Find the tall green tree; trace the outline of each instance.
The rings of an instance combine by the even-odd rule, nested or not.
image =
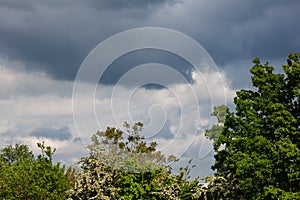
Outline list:
[[[223,131],[215,142],[214,148],[216,152],[215,159],[216,161],[212,169],[217,170],[217,175],[221,176],[226,178],[227,193],[224,198],[231,199],[300,199],[300,88],[300,54],[290,54],[287,60],[287,64],[282,65],[284,73],[274,74],[274,68],[267,63],[262,64],[258,58],[253,60],[254,65],[250,71],[252,74],[252,82],[255,89],[251,90],[241,90],[237,92],[234,101],[236,108],[236,113],[227,112]]]
[[[52,158],[55,151],[49,146],[45,146],[44,143],[38,143],[38,146],[41,150],[41,154],[35,158],[32,153],[26,145],[20,145],[16,144],[14,147],[10,145],[1,150],[0,159],[0,199],[11,200],[19,199],[22,200],[30,199],[35,200],[43,200],[47,199],[52,200],[67,199],[67,190],[71,187],[70,170],[66,170],[64,166],[60,166],[60,163],[54,164]]]

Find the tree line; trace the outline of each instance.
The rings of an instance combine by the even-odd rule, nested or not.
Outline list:
[[[99,131],[91,137],[91,145],[88,145],[89,155],[81,158],[76,166],[67,168],[59,163],[52,162],[55,149],[42,143],[37,144],[41,151],[40,155],[35,156],[26,145],[10,145],[1,149],[0,154],[0,198],[9,200],[16,199],[72,199],[76,200],[95,199],[120,199],[125,200],[144,199],[161,200],[220,199],[300,199],[300,70],[299,53],[295,53],[288,56],[287,63],[282,65],[284,73],[274,73],[274,67],[266,63],[262,64],[258,58],[253,60],[253,66],[250,71],[253,89],[244,89],[237,91],[234,101],[235,111],[231,112],[226,105],[215,106],[211,115],[216,117],[218,122],[205,132],[206,137],[214,141],[215,162],[211,168],[216,171],[214,176],[205,177],[205,184],[200,183],[204,180],[198,177],[192,179],[189,175],[192,168],[198,169],[189,161],[186,166],[181,167],[178,173],[173,173],[169,163],[179,161],[176,157],[171,155],[167,156],[158,151],[156,142],[147,143],[142,135],[143,124],[139,122],[132,125],[124,122],[124,131],[110,126],[104,131]]]

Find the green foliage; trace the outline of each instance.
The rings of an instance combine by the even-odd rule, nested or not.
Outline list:
[[[179,175],[175,175],[171,174],[171,169],[166,163],[178,160],[175,156],[171,156],[167,157],[160,152],[156,150],[157,143],[155,142],[148,144],[144,141],[144,137],[140,134],[144,125],[140,122],[135,124],[131,127],[127,122],[124,125],[127,135],[127,140],[123,138],[124,132],[115,128],[109,127],[103,132],[97,132],[92,138],[92,144],[88,146],[91,154],[87,157],[83,157],[79,163],[80,169],[76,174],[75,186],[69,191],[70,199],[122,199],[126,200],[145,199],[192,199],[193,190],[198,186],[198,179],[192,180],[188,180],[189,167],[182,168]]]
[[[217,117],[218,123],[213,125],[211,128],[206,130],[205,132],[205,136],[209,139],[214,141],[215,142],[219,137],[222,132],[224,127],[223,125],[225,121],[227,113],[229,112],[229,108],[225,105],[219,105],[221,106],[216,106],[215,105],[214,110],[211,114],[211,116],[213,116]]]
[[[133,173],[121,172],[118,177],[118,191],[117,195],[116,195],[118,199],[151,199],[162,199],[162,195],[158,193],[161,189],[155,182],[155,178],[156,179],[160,176],[168,172],[164,172],[161,170],[154,170],[156,171],[148,172],[143,173],[145,174],[137,173]]]
[[[175,159],[171,156],[168,159],[158,151],[156,151],[157,142],[152,142],[148,145],[144,140],[144,137],[139,134],[142,130],[143,124],[139,122],[140,123],[135,123],[131,128],[128,123],[124,123],[124,127],[126,128],[127,139],[125,142],[123,139],[123,132],[113,127],[108,127],[105,132],[98,131],[91,139],[93,143],[87,147],[90,151],[91,157],[99,159],[106,165],[111,167],[114,170],[124,171],[136,173],[137,172],[143,172],[151,170],[155,167],[164,164],[171,159]]]
[[[9,165],[11,165],[15,163],[20,160],[25,160],[27,159],[32,160],[34,156],[33,155],[31,151],[29,151],[29,149],[27,145],[23,145],[15,144],[15,146],[10,145],[2,149],[1,148],[0,155],[1,159],[3,160],[4,164]]]
[[[257,58],[253,60],[254,65],[251,70],[253,86],[257,88],[256,90],[239,90],[234,100],[236,107],[236,114],[227,112],[223,130],[217,141],[215,141],[216,161],[212,169],[217,169],[217,175],[222,176],[226,178],[226,186],[228,193],[224,194],[224,198],[231,199],[300,199],[300,93],[300,65],[299,60],[300,54],[289,54],[287,64],[283,65],[284,74],[274,74],[274,68],[267,63],[263,65]]]
[[[195,188],[192,198],[194,199],[213,200],[217,200],[224,199],[223,197],[227,195],[228,194],[227,181],[224,177],[218,176],[208,176],[204,179],[206,183],[199,187],[199,186]]]
[[[42,154],[35,159],[32,153],[26,145],[15,145],[15,147],[9,146],[1,150],[0,173],[0,198],[9,200],[18,199],[30,199],[34,200],[57,199],[66,199],[66,191],[71,187],[70,181],[65,173],[65,167],[61,167],[59,163],[54,165],[52,162],[52,157],[54,152],[49,146],[45,147],[44,143],[38,143],[38,147],[42,149]]]

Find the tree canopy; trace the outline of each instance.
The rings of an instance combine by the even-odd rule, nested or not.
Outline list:
[[[66,192],[71,186],[70,170],[66,170],[64,166],[60,166],[61,163],[53,164],[52,159],[53,154],[55,151],[49,146],[45,146],[44,143],[38,143],[38,147],[41,149],[41,153],[36,159],[29,149],[27,145],[20,145],[16,144],[15,146],[10,145],[2,149],[0,155],[0,199],[13,200],[18,199],[23,200],[27,199],[38,200],[53,199],[57,200],[61,199],[62,200],[67,198],[67,194]]]
[[[223,129],[217,140],[215,140],[215,163],[212,168],[217,171],[217,175],[221,176],[226,178],[226,186],[228,193],[225,197],[229,199],[300,199],[300,87],[300,65],[299,60],[300,54],[289,54],[287,64],[283,65],[283,73],[274,74],[274,68],[267,63],[262,64],[258,58],[253,60],[254,65],[250,71],[252,74],[252,82],[255,89],[251,90],[241,90],[237,92],[234,101],[236,113],[227,111]]]
[[[127,123],[123,124],[127,131],[127,137],[124,141],[124,132],[118,129],[109,126],[106,131],[98,132],[92,136],[92,144],[87,147],[91,151],[89,156],[81,158],[79,163],[81,168],[76,175],[76,179],[74,188],[70,190],[70,195],[71,199],[122,199],[126,200],[141,199],[192,199],[193,193],[198,185],[198,179],[192,180],[188,180],[188,175],[190,170],[189,166],[180,169],[180,174],[175,175],[171,174],[171,169],[166,164],[171,161],[176,161],[176,157],[171,155],[167,157],[160,152],[156,150],[157,143],[155,141],[148,144],[141,135],[143,124],[139,122],[131,126]]]

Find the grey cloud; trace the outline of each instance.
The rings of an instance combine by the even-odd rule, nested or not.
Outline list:
[[[135,0],[127,1],[92,1],[57,1],[44,2],[32,0],[26,3],[18,3],[19,1],[5,1],[0,2],[0,54],[23,62],[31,70],[42,70],[47,72],[55,78],[73,80],[80,65],[84,58],[94,46],[111,35],[136,26],[140,26],[147,16],[154,8],[148,8],[149,4],[158,6],[165,3],[171,3],[171,0],[139,1]]]
[[[182,58],[169,52],[163,51],[161,50],[149,49],[142,50],[131,52],[120,57],[111,64],[104,73],[100,79],[100,83],[105,84],[116,84],[121,77],[130,70],[141,65],[149,63],[158,63],[166,66],[156,66],[156,64],[153,64],[152,72],[145,74],[138,73],[140,74],[133,73],[132,78],[128,78],[123,84],[128,86],[132,85],[136,85],[135,83],[137,78],[133,77],[138,77],[139,80],[143,80],[149,78],[147,77],[155,76],[155,80],[169,84],[180,83],[192,83],[191,74],[192,70],[194,67],[188,62]],[[184,77],[180,81],[177,76],[173,75],[168,71],[159,70],[165,67],[168,66],[175,70]],[[151,88],[151,85],[148,85],[149,89]],[[151,79],[154,80],[154,78]]]
[[[272,59],[284,58],[290,51],[299,51],[300,44],[294,41],[299,41],[300,28],[296,19],[299,18],[299,9],[300,5],[299,1],[289,1],[289,3],[280,1],[254,1],[242,2],[234,0],[228,1],[186,1],[186,5],[179,7],[174,11],[165,9],[152,18],[151,23],[160,26],[160,25],[181,31],[193,37],[205,47],[219,65],[224,65],[236,60],[251,59],[257,56]],[[171,14],[176,13],[179,15],[173,15],[171,20]]]
[[[298,0],[292,0],[287,2],[279,1],[252,1],[242,2],[237,0],[221,1],[180,1],[164,0],[142,1],[136,0],[126,1],[108,0],[100,1],[92,0],[88,1],[70,0],[60,1],[56,0],[44,2],[32,0],[25,3],[14,0],[3,0],[0,4],[0,54],[22,62],[31,70],[43,70],[55,78],[73,80],[82,61],[92,48],[111,35],[131,28],[145,26],[160,26],[177,30],[195,38],[211,55],[218,65],[223,66],[234,64],[238,60],[250,60],[257,56],[266,59],[284,59],[289,52],[300,51],[300,29],[298,23],[300,4]],[[134,63],[140,63],[150,61],[141,56],[137,58],[119,61],[118,65],[131,65],[130,60]],[[107,77],[106,83],[110,84],[110,78],[116,76],[110,72]],[[164,57],[166,61],[170,57]],[[185,70],[185,66],[179,69]]]
[[[252,60],[239,60],[234,62],[233,62],[228,65],[224,68],[226,72],[226,77],[232,89],[237,90],[243,88],[251,88],[251,78],[250,69],[253,65],[251,61]],[[240,76],[243,75],[245,76]]]
[[[289,52],[299,52],[300,46],[300,28],[296,19],[300,17],[299,11],[300,7],[300,1],[294,1],[285,2],[279,1],[252,1],[242,2],[234,0],[228,1],[192,1],[174,11],[163,10],[151,19],[149,25],[153,24],[178,30],[191,36],[195,39],[207,50],[219,67],[225,67],[226,72],[232,83],[233,88],[249,87],[249,81],[250,77],[249,70],[252,65],[251,59],[258,57],[265,61],[271,61],[275,60],[284,63]],[[173,15],[173,20],[170,16],[175,12],[179,15]]]
[[[180,1],[178,0],[142,0],[144,1],[138,0],[129,0],[125,1],[115,0],[100,0],[102,1],[94,0],[90,0],[91,5],[96,7],[100,9],[110,8],[111,9],[118,9],[139,8],[141,9],[146,8],[150,6],[154,6],[161,5],[166,3],[168,4],[172,4]]]
[[[28,73],[25,71],[21,71],[24,69],[16,67],[18,69],[0,69],[0,100],[3,100],[20,96],[29,96],[34,97],[45,95],[52,96],[65,97],[69,98],[72,94],[72,89],[73,83],[68,81],[59,81],[51,79],[44,74],[40,73]],[[13,63],[7,62],[3,62],[3,65],[11,67]]]
[[[75,137],[72,142],[75,143],[81,143],[82,139],[79,137]]]
[[[31,11],[35,9],[34,8],[33,4],[27,1],[28,2],[16,0],[2,0],[1,3],[1,7],[4,7],[12,9],[27,11]]]
[[[114,21],[115,26],[120,27],[128,25],[126,20],[132,18],[131,16],[126,17],[126,13],[118,13],[114,12],[110,13],[96,11],[86,5],[76,4],[71,4],[68,6],[58,8],[54,8],[48,5],[42,5],[38,3],[32,11],[25,11],[18,8],[3,6],[0,3],[0,53],[13,59],[22,61],[30,70],[42,70],[47,72],[55,78],[66,79],[74,79],[76,72],[84,58],[93,47],[101,41],[112,34],[117,32],[110,21]],[[139,19],[132,19],[132,24],[137,24]],[[77,14],[80,9],[80,15]]]
[[[172,139],[176,136],[172,133],[171,133],[170,129],[170,125],[169,122],[166,122],[162,128],[154,137],[155,138],[148,138],[150,139],[159,140],[160,138],[165,139]]]
[[[36,130],[29,135],[39,137],[44,137],[52,139],[65,140],[69,140],[72,136],[68,127],[63,127],[58,129],[52,128],[41,128]]]

